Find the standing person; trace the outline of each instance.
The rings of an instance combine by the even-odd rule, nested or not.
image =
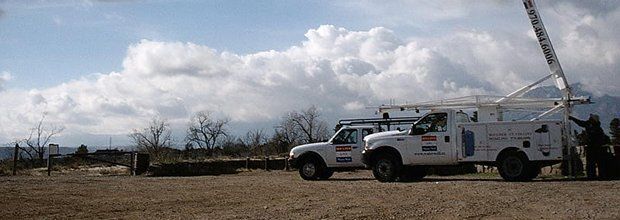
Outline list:
[[[586,157],[586,166],[587,178],[592,179],[597,178],[597,173],[596,171],[598,166],[599,171],[598,175],[599,177],[604,173],[602,165],[603,150],[602,145],[606,144],[610,141],[608,137],[601,128],[600,123],[599,116],[594,114],[590,114],[589,120],[583,121],[578,119],[571,116],[570,115],[569,119],[575,122],[579,126],[584,128],[587,135],[587,146],[585,147]]]

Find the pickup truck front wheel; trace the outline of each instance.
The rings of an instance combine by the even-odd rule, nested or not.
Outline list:
[[[399,175],[400,166],[395,158],[388,154],[380,155],[376,158],[373,167],[373,176],[381,182],[394,182]]]
[[[300,176],[305,180],[315,180],[319,179],[322,175],[324,169],[323,168],[321,163],[316,159],[312,157],[309,157],[302,161],[300,161],[299,172]]]

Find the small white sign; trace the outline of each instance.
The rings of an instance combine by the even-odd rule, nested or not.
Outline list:
[[[59,154],[59,145],[57,144],[49,144],[49,153],[50,155],[55,154]]]

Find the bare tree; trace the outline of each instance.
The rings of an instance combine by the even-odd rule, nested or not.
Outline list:
[[[230,120],[228,118],[220,119],[214,119],[209,111],[200,111],[195,114],[190,120],[189,127],[187,133],[186,139],[191,143],[195,143],[199,147],[207,150],[208,155],[212,155],[214,149],[222,137],[228,136],[226,127]]]
[[[43,160],[46,150],[46,146],[51,142],[52,138],[64,130],[64,128],[55,125],[47,126],[45,124],[45,120],[46,116],[44,113],[41,118],[35,127],[31,128],[28,138],[24,139],[23,141],[28,147],[20,147],[29,157],[32,161],[34,159]]]
[[[306,109],[299,112],[295,111],[290,112],[287,116],[285,124],[291,123],[294,131],[290,135],[299,135],[300,141],[303,143],[311,143],[326,139],[327,137],[327,127],[326,122],[320,119],[320,113],[314,105]]]
[[[171,147],[172,138],[171,131],[167,122],[167,121],[158,117],[154,117],[147,127],[140,130],[134,129],[132,133],[129,136],[135,144],[138,150],[147,152],[156,159],[161,159],[162,154],[166,147]]]
[[[256,129],[256,130],[252,130],[248,131],[243,139],[243,143],[249,148],[254,150],[257,154],[259,153],[264,156],[266,156],[268,152],[267,151],[265,144],[267,141],[267,137],[263,129]]]
[[[289,113],[280,123],[280,124],[275,127],[274,137],[271,139],[273,139],[278,142],[287,145],[293,145],[299,143],[301,136],[297,129],[296,128],[296,124],[292,121],[294,120],[290,120]]]

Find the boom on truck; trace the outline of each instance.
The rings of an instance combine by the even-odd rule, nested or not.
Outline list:
[[[373,168],[373,174],[378,181],[413,180],[423,178],[427,167],[437,165],[454,165],[462,163],[473,163],[497,166],[501,176],[507,181],[519,181],[530,180],[538,175],[541,167],[554,164],[569,158],[565,154],[573,151],[574,141],[569,119],[573,105],[591,103],[588,97],[574,97],[533,0],[522,0],[527,14],[550,71],[548,75],[505,96],[471,96],[412,104],[398,105],[381,105],[378,112],[414,110],[426,110],[430,111],[412,126],[410,130],[397,133],[379,133],[367,136],[364,140],[363,162]],[[524,98],[522,95],[548,79],[554,79],[556,85],[562,93],[561,98]],[[506,111],[539,111],[539,114],[523,121],[504,121]],[[476,109],[478,114],[477,122],[473,122],[461,111],[466,109]],[[563,113],[562,120],[539,120],[555,113]],[[568,165],[574,164],[569,160]]]

